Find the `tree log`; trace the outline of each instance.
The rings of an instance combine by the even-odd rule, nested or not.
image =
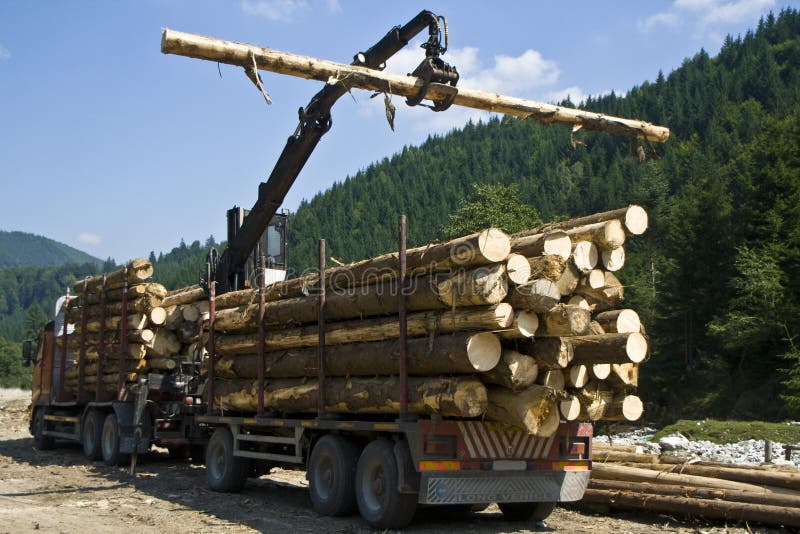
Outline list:
[[[574,245],[572,251],[572,257],[574,265],[583,273],[588,273],[597,266],[599,259],[599,255],[597,247],[590,241],[577,241]]]
[[[565,370],[566,386],[573,388],[583,388],[589,380],[589,371],[585,365],[574,365],[569,367]]]
[[[104,326],[99,319],[94,319],[87,321],[86,326],[87,332],[98,332],[103,328],[106,330],[114,330],[118,329],[122,320],[121,316],[106,317]],[[146,328],[148,323],[148,319],[144,314],[128,314],[127,323],[128,328],[132,330],[142,330]],[[81,324],[76,322],[75,329],[76,334],[80,332]]]
[[[570,297],[566,304],[578,306],[584,309],[591,311],[591,306],[585,297],[579,295],[575,295]]]
[[[562,297],[567,297],[573,295],[581,280],[582,274],[574,264],[573,262],[567,262],[564,270],[557,282],[557,286]]]
[[[131,285],[128,289],[128,298],[132,300],[146,296],[151,296],[156,299],[163,299],[167,294],[166,288],[161,284],[149,282]],[[110,289],[106,291],[105,299],[107,303],[121,301],[123,292],[120,287],[115,289]],[[86,294],[88,305],[98,305],[101,301],[101,291],[92,291]],[[76,300],[79,306],[84,295],[82,293],[80,298]]]
[[[631,205],[627,207],[577,218],[545,224],[539,227],[515,234],[513,237],[536,234],[548,231],[558,230],[562,230],[618,219],[623,221],[626,231],[633,235],[641,235],[647,229],[648,223],[648,217],[646,211],[641,207],[637,205]]]
[[[732,503],[724,501],[638,493],[633,491],[587,489],[581,502],[591,502],[611,503],[611,507],[629,510],[645,510],[649,512],[658,512],[715,519],[753,522],[794,527],[800,527],[800,513],[797,509],[784,507],[744,503],[740,502]]]
[[[644,410],[643,403],[639,397],[634,395],[616,394],[607,411],[602,418],[608,421],[636,421],[640,419]]]
[[[183,315],[183,311],[181,305],[174,305],[163,308],[165,309],[165,319],[164,326],[170,330],[174,330],[179,327],[180,324],[184,322]]]
[[[128,313],[147,313],[160,306],[161,298],[146,294],[142,296],[128,301],[127,310]],[[67,312],[68,321],[72,323],[77,323],[81,321],[83,309],[80,305],[80,299],[72,299]],[[106,305],[106,316],[122,315],[122,302],[113,302]],[[91,305],[86,307],[86,315],[87,319],[100,318],[102,311],[101,305],[97,305]]]
[[[538,373],[538,366],[534,358],[511,349],[502,349],[502,356],[496,366],[488,372],[483,373],[478,377],[484,382],[501,386],[511,390],[518,390],[525,389],[535,383]]]
[[[590,312],[578,306],[561,304],[558,304],[545,313],[540,318],[539,327],[535,336],[548,337],[575,336],[580,336],[589,332],[591,324],[591,319]]]
[[[183,320],[189,322],[198,322],[200,318],[200,311],[198,307],[191,303],[179,305]],[[220,326],[219,329],[225,329],[224,327]]]
[[[599,313],[594,316],[594,320],[598,321],[606,332],[611,333],[639,333],[641,329],[641,322],[638,314],[633,309],[618,309],[616,310],[611,310]]]
[[[652,464],[643,464],[642,468],[673,474],[677,473],[743,483],[754,484],[762,486],[770,486],[776,488],[783,488],[796,491],[800,490],[800,472],[793,472],[771,471],[756,469],[750,469],[734,467],[701,466],[690,463],[684,463],[676,465]]]
[[[583,420],[597,421],[603,418],[613,400],[613,391],[605,387],[602,383],[595,381],[591,381],[583,388],[574,392],[581,405],[581,410],[580,419]]]
[[[487,410],[487,394],[485,386],[476,379],[469,377],[454,378],[410,377],[408,381],[408,409],[410,413],[422,415],[438,414],[444,417],[478,417]],[[333,413],[399,414],[399,378],[390,376],[370,378],[327,378],[325,382],[325,402],[326,410]],[[264,407],[282,413],[301,413],[316,412],[319,389],[317,380],[285,379],[268,381],[264,391]],[[255,412],[257,408],[258,388],[256,381],[246,380],[218,380],[214,384],[215,408],[245,412]]]
[[[581,410],[580,403],[577,397],[568,394],[566,397],[558,401],[559,409],[562,418],[567,421],[573,421],[579,418]]]
[[[128,286],[141,283],[150,278],[153,273],[153,269],[152,265],[148,260],[139,258],[132,260],[126,265],[127,269]],[[85,286],[88,291],[96,291],[102,288],[103,280],[103,275],[94,275],[78,281],[72,286],[75,294],[82,294]],[[123,286],[125,279],[125,269],[124,267],[105,275],[106,279],[106,288],[118,288]]]
[[[200,331],[200,325],[199,323],[184,321],[178,325],[178,327],[174,329],[175,334],[180,342],[183,344],[188,344],[197,341]]]
[[[515,253],[531,258],[544,255],[556,255],[566,260],[569,258],[572,250],[572,244],[570,238],[565,232],[559,231],[522,236],[517,234],[511,237],[511,252]]]
[[[657,484],[677,485],[746,491],[755,493],[768,494],[775,493],[775,490],[770,487],[701,476],[657,471],[645,468],[649,464],[641,464],[642,467],[633,467],[615,464],[594,463],[592,467],[592,478],[634,482],[647,482]]]
[[[538,315],[532,311],[520,311],[515,314],[513,323],[509,329],[495,332],[498,337],[502,339],[523,339],[532,338],[535,334],[538,328],[539,322]]]
[[[442,303],[449,307],[460,306],[471,306],[501,303],[508,293],[508,281],[505,264],[494,264],[465,271],[461,270],[449,278],[437,284],[436,291]],[[433,308],[417,308],[420,310]],[[397,309],[395,305],[393,312]],[[414,312],[414,308],[409,308]],[[406,300],[414,300],[410,298]]]
[[[531,265],[528,258],[520,254],[512,253],[509,256],[506,262],[506,271],[509,282],[515,285],[522,285],[528,282],[531,278]]]
[[[174,370],[178,366],[178,362],[174,359],[170,358],[149,358],[148,361],[150,368],[158,370]]]
[[[601,269],[592,269],[581,278],[578,285],[579,287],[583,287],[589,290],[595,290],[605,288],[605,272]]]
[[[204,289],[198,285],[194,285],[168,292],[162,303],[162,307],[166,307],[194,302],[200,300],[204,300],[208,298]]]
[[[157,357],[165,357],[174,355],[180,353],[181,345],[174,332],[164,328],[154,329],[154,339],[146,345],[146,351],[148,356]]]
[[[569,340],[573,347],[574,353],[573,363],[589,365],[596,363],[640,363],[647,356],[647,341],[641,334],[635,333],[627,334],[614,334],[582,336],[571,337]]]
[[[486,419],[504,423],[523,430],[537,436],[550,436],[556,431],[560,423],[560,416],[554,390],[538,385],[533,385],[525,390],[514,392],[505,388],[493,386],[488,388],[488,407],[486,411]]]
[[[517,342],[517,349],[524,354],[534,357],[537,361],[538,365],[543,368],[556,368],[558,369],[567,367],[573,358],[573,352],[572,345],[567,341],[561,338],[555,337],[551,338],[543,338],[534,340]]]
[[[146,354],[145,345],[137,343],[129,343],[127,347],[126,359],[139,359],[144,358]],[[105,362],[113,362],[118,361],[121,350],[121,346],[118,344],[107,344],[105,347]],[[97,360],[99,357],[98,346],[92,345],[86,347],[85,354],[87,360]],[[78,355],[77,350],[74,355]]]
[[[512,287],[505,299],[509,303],[517,310],[529,310],[537,312],[546,312],[555,306],[560,300],[561,296],[558,288],[556,284],[549,280],[543,279],[539,279],[530,282],[524,285]]]
[[[556,391],[563,391],[566,386],[564,372],[559,369],[546,369],[539,373],[536,379],[536,383],[542,386],[544,386]]]
[[[408,370],[410,375],[432,376],[450,374],[470,374],[479,371],[489,371],[497,365],[501,355],[501,345],[494,334],[484,333],[463,333],[425,338],[410,339],[407,344]],[[326,348],[326,372],[328,376],[372,376],[399,371],[399,358],[400,346],[397,340],[337,345]],[[318,373],[318,363],[317,348],[308,348],[265,353],[265,369],[267,377],[276,378],[315,377]],[[216,364],[217,375],[224,378],[256,378],[258,374],[258,355],[239,355],[219,358]]]
[[[622,389],[628,387],[638,387],[638,364],[632,363],[625,363],[621,364],[612,364],[611,369],[611,373],[607,379],[607,383],[614,389]]]
[[[641,121],[612,117],[597,113],[500,95],[493,93],[454,87],[435,83],[426,85],[422,79],[411,76],[404,76],[359,66],[348,65],[270,49],[165,29],[162,35],[161,52],[241,66],[248,68],[255,63],[258,69],[309,79],[314,79],[334,85],[341,83],[346,89],[357,88],[408,97],[414,97],[424,90],[428,99],[452,98],[453,104],[552,123],[578,125],[587,130],[596,130],[659,142],[666,142],[670,130]]]
[[[148,329],[132,330],[128,331],[128,341],[131,343],[146,343],[152,340],[154,335],[152,330]],[[81,338],[80,334],[74,333],[68,336],[68,348],[72,350],[77,350],[80,348]],[[84,340],[85,345],[97,345],[100,341],[100,337],[99,333],[86,333]],[[105,332],[105,343],[119,343],[119,331]]]
[[[610,376],[611,372],[611,364],[603,363],[595,363],[590,366],[591,374],[594,379],[599,380],[606,380]]]
[[[561,279],[567,264],[567,260],[558,255],[544,255],[527,259],[530,267],[530,279],[536,279],[543,278],[557,283]]]
[[[615,249],[602,251],[601,256],[601,260],[602,264],[607,271],[614,272],[618,271],[624,266],[626,258],[624,247],[620,247]]]
[[[513,322],[513,308],[508,304],[503,303],[489,307],[473,307],[441,312],[424,312],[407,315],[407,331],[409,337],[420,337],[435,333],[448,333],[468,331],[484,331],[508,328]],[[330,323],[326,325],[326,345],[375,341],[395,339],[399,336],[398,317],[381,318]],[[316,325],[297,328],[269,331],[265,335],[265,350],[278,350],[316,346],[318,342],[318,331]],[[232,354],[255,353],[258,342],[258,334],[220,335],[216,341],[217,354]]]
[[[594,309],[599,311],[615,307],[624,299],[624,288],[621,283],[613,273],[606,271],[604,273],[605,283],[603,287],[598,289],[593,289],[584,285],[579,285],[575,290],[575,292],[587,298]]]
[[[609,251],[622,247],[626,238],[626,234],[621,221],[617,218],[612,220],[599,222],[567,229],[566,232],[574,242],[581,241],[589,241],[593,243],[600,249],[604,251]]]

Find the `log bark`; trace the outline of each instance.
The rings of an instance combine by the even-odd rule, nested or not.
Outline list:
[[[512,253],[509,256],[506,262],[506,271],[509,282],[515,285],[522,285],[528,282],[531,278],[531,265],[529,259],[520,254]]]
[[[150,368],[157,370],[174,370],[178,366],[178,362],[174,359],[170,358],[149,358],[148,361]]]
[[[572,243],[569,237],[565,232],[559,231],[521,236],[518,233],[511,237],[511,252],[515,253],[531,258],[544,255],[556,255],[566,260],[570,257],[572,250]]]
[[[87,321],[86,326],[87,332],[98,332],[103,328],[106,330],[114,330],[118,329],[122,320],[122,316],[107,317],[103,325],[99,319],[94,319]],[[148,324],[148,319],[144,314],[137,314],[128,315],[127,324],[128,328],[134,330],[142,330],[146,328]],[[75,329],[76,334],[80,332],[81,323],[76,323]]]
[[[556,283],[562,297],[567,297],[572,296],[581,280],[582,274],[574,264],[573,262],[567,262],[564,270],[561,276]]]
[[[770,494],[775,493],[774,489],[764,486],[694,475],[656,471],[645,468],[649,464],[641,464],[643,467],[633,467],[615,464],[594,463],[592,467],[592,478],[634,482],[646,482],[657,484],[676,485],[745,491],[762,494]]]
[[[407,344],[408,370],[410,375],[432,376],[450,374],[471,374],[477,371],[489,371],[498,364],[501,354],[501,345],[492,333],[461,333],[430,338],[409,339]],[[400,346],[397,340],[337,345],[326,348],[326,372],[328,376],[372,376],[399,371],[399,358]],[[318,363],[317,348],[308,348],[265,353],[265,369],[267,377],[276,378],[315,377],[318,373]],[[215,370],[220,378],[256,378],[258,374],[258,355],[221,356],[217,361]]]
[[[135,343],[128,343],[126,355],[126,359],[140,359],[146,356],[145,344]],[[120,344],[106,344],[104,353],[106,362],[114,362],[118,361],[121,350]],[[87,360],[97,360],[99,357],[98,346],[92,345],[86,347],[85,353]],[[78,352],[76,349],[75,356],[78,356]]]
[[[648,228],[648,217],[646,211],[641,207],[637,205],[631,205],[627,207],[568,220],[549,223],[539,227],[515,234],[513,237],[536,234],[548,231],[562,230],[618,219],[622,221],[627,232],[633,235],[641,235]]]
[[[522,342],[517,342],[517,350],[536,359],[541,368],[566,368],[572,360],[574,355],[572,346],[567,340],[556,337],[551,338],[544,338]]]
[[[162,302],[162,306],[166,307],[189,303],[208,298],[204,289],[198,285],[193,285],[169,292]]]
[[[161,299],[147,294],[140,297],[128,301],[127,310],[128,313],[148,313],[155,308],[159,307]],[[67,315],[69,322],[76,323],[80,322],[83,313],[83,309],[80,305],[80,299],[75,299],[70,301],[70,305],[68,309]],[[114,302],[106,305],[105,310],[106,316],[122,315],[122,302]],[[101,305],[91,305],[86,307],[86,318],[100,318],[102,311]]]
[[[491,307],[473,307],[441,312],[426,312],[409,314],[407,318],[407,331],[409,337],[420,337],[435,333],[442,334],[467,331],[484,331],[508,328],[513,322],[513,308],[505,302]],[[397,317],[391,317],[333,323],[326,324],[326,345],[375,341],[398,338],[399,332]],[[318,342],[318,333],[316,325],[265,332],[265,350],[281,350],[316,346]],[[232,354],[255,353],[258,340],[258,334],[221,335],[216,341],[217,354]]]
[[[473,418],[484,414],[487,407],[487,394],[485,386],[476,379],[467,377],[458,378],[412,377],[408,379],[408,409],[410,413],[425,415],[437,414],[446,417]],[[327,378],[325,382],[325,410],[334,413],[399,414],[399,379],[393,376],[368,378]],[[316,412],[319,389],[317,380],[286,379],[269,381],[264,392],[264,405],[267,409],[282,413],[303,413]],[[258,387],[256,381],[246,380],[220,380],[215,382],[214,389],[215,394],[214,405],[219,409],[243,412],[255,412],[257,408]]]
[[[145,259],[140,258],[132,260],[126,265],[127,269],[128,286],[142,283],[151,277],[153,273],[153,268],[151,263]],[[88,291],[96,291],[102,288],[103,275],[95,275],[86,278],[75,283],[73,287],[75,294],[82,294],[85,286]],[[106,274],[106,288],[118,288],[123,286],[125,279],[125,268],[122,268]]]
[[[626,363],[622,364],[612,364],[611,369],[611,373],[607,379],[607,383],[614,389],[623,389],[627,387],[638,387],[638,364],[632,363]]]
[[[800,491],[800,472],[789,472],[771,471],[733,467],[707,466],[701,466],[690,463],[684,463],[676,465],[646,464],[641,467],[657,471],[674,474],[678,473],[682,474],[764,486],[770,486],[776,488],[784,488],[789,490]]]
[[[163,357],[172,356],[179,353],[181,348],[181,344],[174,332],[164,328],[158,328],[154,330],[154,339],[146,345],[146,351],[148,356],[157,357]]]
[[[486,266],[482,266],[472,270],[460,271],[436,285],[436,291],[440,301],[449,307],[460,306],[471,306],[495,304],[502,302],[508,292],[508,278],[506,272],[506,267],[503,263]],[[433,308],[419,308],[420,310]],[[410,308],[413,312],[415,308]]]
[[[633,309],[618,309],[616,310],[611,310],[599,313],[594,316],[594,320],[598,321],[605,331],[609,333],[639,333],[641,329],[641,322],[638,314]]]
[[[647,341],[641,334],[635,333],[627,334],[614,334],[582,336],[571,337],[569,340],[573,347],[574,353],[573,363],[589,365],[596,363],[640,363],[647,356]]]
[[[612,219],[610,220],[593,223],[568,229],[566,232],[574,242],[581,241],[588,241],[594,243],[597,247],[603,251],[610,251],[622,247],[626,238],[626,234],[622,222],[618,219]]]
[[[608,421],[636,421],[640,419],[643,413],[644,409],[642,401],[638,396],[634,395],[616,394],[603,418]]]
[[[528,310],[541,313],[546,312],[553,308],[560,300],[561,296],[558,287],[554,282],[544,279],[538,279],[524,285],[513,287],[506,296],[505,301],[511,304],[516,310]]]
[[[564,391],[566,384],[565,377],[563,371],[559,369],[547,369],[539,373],[535,382],[540,385],[556,391]]]
[[[513,323],[509,329],[494,332],[499,338],[511,340],[516,339],[525,339],[532,338],[535,334],[538,328],[539,322],[538,315],[532,311],[518,311],[515,315]]]
[[[153,330],[148,329],[134,330],[128,331],[128,341],[131,343],[146,343],[152,340],[154,336]],[[81,336],[74,333],[68,336],[68,348],[72,350],[76,350],[80,348]],[[100,341],[100,337],[99,333],[87,333],[83,342],[87,345],[97,345]],[[105,343],[118,343],[120,335],[118,331],[105,332]]]
[[[314,79],[332,84],[341,84],[349,90],[355,88],[409,97],[414,97],[425,88],[423,80],[415,77],[399,75],[358,66],[354,66],[260,47],[165,29],[162,36],[161,48],[162,52],[251,68],[254,62],[259,69],[309,79]],[[453,104],[526,118],[531,118],[547,123],[578,125],[587,130],[596,130],[637,138],[643,137],[651,141],[664,142],[669,136],[669,130],[646,122],[606,116],[602,114],[500,95],[493,93],[453,87],[434,83],[427,86],[426,98],[433,99],[452,98]]]
[[[591,325],[591,319],[590,312],[578,306],[561,304],[558,304],[545,313],[541,315],[536,336],[547,337],[580,336],[589,332]]]
[[[621,269],[625,264],[626,258],[624,246],[611,250],[603,250],[601,254],[601,261],[604,268],[608,271],[615,272]]]
[[[753,522],[794,527],[800,527],[800,512],[792,508],[738,502],[734,503],[716,500],[696,499],[685,497],[644,494],[632,491],[587,489],[582,502],[610,503],[615,508],[630,510],[645,510],[649,512],[658,512],[715,519]]]
[[[538,366],[534,358],[511,349],[502,349],[502,356],[499,360],[497,365],[491,370],[480,375],[479,378],[486,383],[498,385],[506,388],[510,390],[520,390],[525,389],[535,383],[538,373]]]
[[[486,419],[500,422],[525,431],[536,436],[551,436],[558,428],[560,421],[560,416],[554,391],[542,386],[534,385],[516,393],[505,388],[492,386],[488,388],[488,407],[486,411]]]
[[[614,394],[601,383],[596,381],[590,381],[585,387],[574,392],[581,405],[581,410],[580,419],[585,420],[596,421],[604,418],[613,399]]]
[[[598,250],[594,243],[590,241],[577,241],[574,245],[572,251],[572,259],[575,266],[583,273],[588,273],[597,266],[599,259],[599,255]]]
[[[644,482],[637,483],[609,480],[591,479],[589,487],[593,489],[633,491],[644,494],[653,494],[700,499],[720,500],[733,503],[743,503],[758,504],[800,509],[800,496],[773,494],[762,494],[743,491],[659,484],[652,484]]]
[[[128,298],[132,300],[146,296],[151,296],[157,299],[163,299],[167,294],[166,288],[161,284],[149,282],[151,283],[142,283],[129,286],[128,291]],[[107,303],[114,302],[118,302],[122,300],[122,288],[107,289],[105,299]],[[88,305],[95,305],[99,304],[101,300],[101,291],[93,291],[86,294]],[[83,295],[76,302],[80,303]]]

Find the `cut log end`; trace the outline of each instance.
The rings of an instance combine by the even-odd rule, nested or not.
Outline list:
[[[615,397],[608,410],[605,415],[604,419],[613,421],[616,420],[636,421],[640,419],[644,410],[643,404],[640,398],[635,395],[624,395]]]
[[[537,314],[531,311],[522,311],[517,313],[515,320],[515,325],[520,335],[526,338],[532,338],[539,326],[539,320]]]
[[[478,239],[479,253],[489,262],[493,263],[505,261],[511,251],[511,241],[509,236],[501,230],[496,228],[489,228],[481,232]],[[461,251],[454,251],[455,255]],[[477,251],[472,251],[473,256]]]
[[[570,395],[565,399],[559,401],[559,411],[563,419],[567,421],[572,421],[577,420],[581,411],[580,401],[575,397]]]
[[[608,378],[611,374],[612,368],[611,364],[605,363],[596,363],[591,366],[591,373],[593,377],[599,380],[604,380]]]
[[[516,285],[522,285],[528,282],[531,276],[531,266],[528,259],[523,255],[514,253],[509,256],[506,262],[506,270],[509,281]]]
[[[583,365],[570,366],[568,370],[567,382],[570,387],[577,388],[583,388],[589,380],[589,373],[587,367]]]
[[[572,246],[569,236],[565,233],[559,231],[548,234],[544,237],[544,241],[542,254],[555,255],[560,257],[566,260],[570,257]]]
[[[597,247],[591,241],[578,241],[573,248],[572,254],[574,264],[581,272],[588,273],[598,265],[599,257]]]
[[[641,334],[637,332],[630,334],[627,341],[626,348],[628,354],[631,362],[635,363],[639,363],[643,361],[647,354],[648,348],[647,339]]]
[[[602,252],[602,263],[606,270],[613,272],[620,270],[624,266],[626,257],[625,254],[625,250],[622,246],[612,250],[606,250]]]
[[[502,349],[500,341],[494,334],[487,332],[471,335],[467,342],[467,355],[469,360],[476,371],[483,372],[493,369],[498,363],[502,353]]]
[[[641,207],[637,205],[632,205],[628,207],[625,216],[625,226],[630,233],[634,235],[640,235],[644,233],[648,227],[648,216],[646,211]]]

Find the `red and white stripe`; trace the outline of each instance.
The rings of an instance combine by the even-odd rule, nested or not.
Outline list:
[[[489,429],[485,423],[468,421],[458,422],[459,430],[470,458],[477,459],[539,459],[548,457],[555,438],[555,436],[545,437],[538,437],[522,432]]]

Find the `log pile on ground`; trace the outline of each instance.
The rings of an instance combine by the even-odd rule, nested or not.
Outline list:
[[[769,465],[742,465],[633,452],[625,448],[594,444],[593,463],[590,485],[578,507],[605,514],[610,510],[638,510],[717,520],[736,521],[794,528],[800,527],[800,471],[794,468]]]
[[[510,236],[497,229],[408,250],[405,291],[408,340],[409,410],[420,415],[437,414],[449,417],[483,417],[539,435],[550,435],[562,420],[637,420],[642,414],[642,402],[633,393],[638,381],[638,366],[647,354],[648,342],[635,311],[620,307],[625,291],[615,273],[625,265],[624,240],[647,229],[647,213],[637,205],[553,224]],[[264,287],[263,334],[259,334],[259,289],[248,289],[217,296],[215,318],[215,407],[227,411],[252,412],[258,405],[259,348],[263,338],[266,410],[278,413],[315,412],[321,393],[327,410],[338,413],[398,413],[399,331],[398,254],[392,253],[325,270],[326,299],[324,308],[327,381],[323,392],[319,392],[318,325],[320,281],[317,273]]]

